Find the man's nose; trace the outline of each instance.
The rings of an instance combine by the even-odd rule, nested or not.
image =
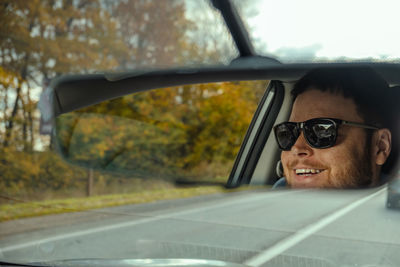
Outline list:
[[[313,154],[313,150],[307,142],[304,136],[303,132],[302,131],[300,135],[291,149],[291,153],[296,156],[303,157],[308,157],[312,155]]]

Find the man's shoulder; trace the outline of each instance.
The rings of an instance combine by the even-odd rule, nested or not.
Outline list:
[[[285,177],[280,178],[278,181],[275,182],[275,183],[272,188],[272,189],[283,188],[287,186],[287,183]]]

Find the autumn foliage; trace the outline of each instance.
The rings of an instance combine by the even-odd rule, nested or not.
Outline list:
[[[50,80],[63,74],[74,73],[88,73],[157,67],[167,67],[191,64],[219,62],[218,58],[227,58],[226,50],[219,49],[229,47],[229,41],[223,39],[220,33],[211,31],[199,37],[196,22],[187,17],[185,2],[177,0],[166,1],[40,0],[0,0],[0,191],[4,196],[79,188],[86,183],[87,169],[69,165],[54,153],[56,140],[39,133],[40,114],[37,107],[40,92],[48,85]],[[60,128],[58,138],[64,145],[58,148],[86,166],[94,168],[118,169],[122,167],[130,171],[124,179],[164,176],[207,177],[226,176],[231,166],[258,102],[266,86],[266,81],[241,82],[189,85],[130,95],[67,114],[62,115],[57,121]],[[103,180],[113,179],[111,174],[95,174]]]
[[[216,164],[222,169],[227,165],[231,167],[256,107],[259,99],[265,89],[266,81],[244,81],[189,85],[160,89],[132,95],[109,101],[60,116],[57,120],[57,138],[60,150],[68,160],[90,168],[126,172],[137,176],[148,177],[177,178],[191,176],[204,176],[203,172],[195,167]],[[225,170],[224,177],[228,175]]]

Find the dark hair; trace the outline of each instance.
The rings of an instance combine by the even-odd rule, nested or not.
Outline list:
[[[390,88],[386,81],[376,72],[371,67],[335,68],[330,68],[321,68],[312,70],[300,79],[295,85],[292,91],[294,99],[299,95],[309,90],[314,89],[325,92],[329,92],[333,94],[339,94],[354,101],[357,107],[357,111],[366,124],[373,125],[379,128],[387,128],[391,130],[392,134],[392,152],[382,171],[387,172],[393,165],[398,152],[393,145],[397,145],[397,131],[396,122],[398,114],[398,103],[394,103],[396,98],[393,93],[399,94],[392,88]]]

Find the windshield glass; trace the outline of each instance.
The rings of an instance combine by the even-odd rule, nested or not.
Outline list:
[[[352,159],[373,164],[359,141],[367,138],[360,126],[371,123],[344,117],[358,113],[350,99],[340,108],[323,94],[312,95],[294,106],[291,91],[297,80],[284,71],[303,71],[297,65],[283,64],[269,72],[258,68],[266,61],[236,60],[237,67],[226,66],[239,55],[222,16],[210,0],[29,0],[0,2],[0,261],[55,266],[234,266],[243,264],[254,267],[270,266],[400,266],[400,212],[400,185],[396,182],[386,187],[389,178],[340,156],[342,151],[351,153]],[[396,13],[399,9],[393,6],[380,13],[377,7],[366,2],[346,2],[348,8],[318,2],[234,0],[258,54],[276,57],[283,62],[347,61],[364,60],[391,62],[400,58]],[[379,179],[379,186],[358,190],[292,189],[283,169],[291,163],[289,174],[299,180],[329,181],[330,166],[337,167],[350,166],[351,174],[367,174]],[[326,158],[323,165],[280,161],[282,152],[278,145],[291,150],[301,138],[301,145],[314,144],[313,149],[333,149],[337,154]],[[374,108],[397,106],[399,88],[384,88],[386,102],[366,97],[366,103]],[[380,160],[385,161],[389,154],[391,132],[387,129],[373,136],[381,136],[380,151],[385,154]],[[328,114],[317,114],[319,119],[306,123],[317,107]],[[348,150],[335,150],[345,139]],[[348,172],[336,172],[336,177],[347,178]],[[289,118],[293,105],[298,118]],[[398,146],[397,135],[393,134],[393,147]],[[393,108],[388,119],[399,115]],[[346,130],[353,132],[352,139],[346,138]],[[378,23],[391,24],[390,30]],[[355,6],[363,10],[354,14]],[[286,151],[288,160],[293,153]]]
[[[348,1],[344,0],[327,2],[315,0],[298,1],[292,0],[275,1],[265,0],[243,1],[235,0],[242,18],[247,26],[252,41],[258,54],[273,56],[283,62],[315,62],[338,61],[399,61],[400,57],[400,52],[398,48],[400,44],[400,29],[396,27],[400,5],[398,1],[392,0],[380,2],[376,1]]]

